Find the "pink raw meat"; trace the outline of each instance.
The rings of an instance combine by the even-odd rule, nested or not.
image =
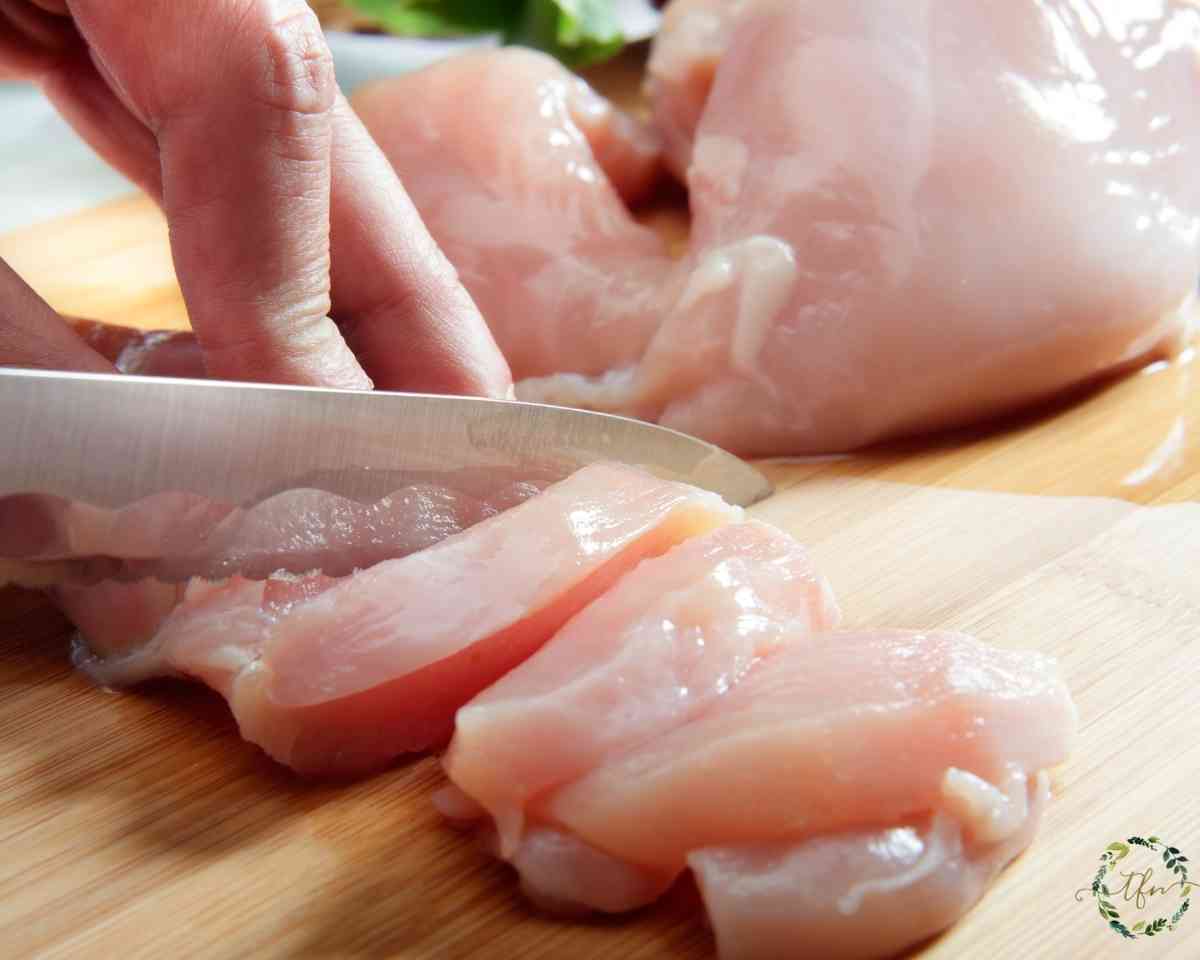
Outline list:
[[[690,165],[695,132],[705,108],[718,67],[729,42],[733,24],[743,5],[729,0],[672,0],[665,11],[661,28],[656,37],[646,69],[646,87],[653,109],[654,125],[663,138],[666,163],[682,181]]]
[[[202,353],[192,331],[164,330],[145,331],[141,329],[81,319],[71,319],[73,328],[90,346],[115,365],[119,372],[134,375],[191,378],[205,378],[207,374]]]
[[[722,527],[641,564],[573,618],[530,660],[483,692],[457,714],[455,740],[444,762],[449,778],[495,819],[504,853],[515,850],[528,809],[555,788],[691,719],[726,694],[758,661],[837,623],[838,612],[828,585],[814,571],[806,551],[787,534],[754,521]]]
[[[653,419],[746,455],[826,452],[995,417],[1177,350],[1190,334],[1200,256],[1200,179],[1193,175],[1200,146],[1200,8],[1187,0],[970,4],[952,0],[674,0],[649,63],[654,115],[674,166],[686,176],[693,227],[685,258],[673,265],[654,238],[634,224],[613,184],[628,165],[605,159],[578,82],[537,56],[506,51],[478,53],[375,86],[357,105],[490,322],[526,397]],[[625,128],[600,106],[600,131]]]
[[[698,850],[687,859],[700,887],[722,960],[763,960],[793,956],[799,943],[809,956],[830,960],[883,960],[950,927],[978,901],[997,874],[1031,842],[1049,795],[1045,773],[1030,780],[1018,775],[1005,798],[1013,807],[1009,832],[984,839],[973,838],[969,826],[942,812],[913,825],[834,834],[796,843],[781,842]]]
[[[1200,146],[1200,8],[1181,0],[1147,5],[1120,2],[973,4],[949,0],[750,0],[723,6],[729,25],[686,171],[694,227],[678,295],[637,367],[614,391],[611,374],[591,380],[566,376],[517,387],[522,396],[643,416],[749,455],[847,450],[888,436],[933,430],[990,417],[1180,346],[1189,332],[1200,260],[1200,179],[1193,175]],[[681,70],[684,90],[709,69],[711,44],[682,42],[700,66],[688,64],[669,32],[661,36],[657,91],[675,95],[663,72]],[[680,0],[667,31],[712,21],[711,0]]]
[[[573,777],[527,800],[523,830],[493,848],[520,871],[523,889],[536,903],[559,912],[624,911],[651,902],[688,867],[696,872],[724,957],[769,958],[790,955],[783,946],[811,942],[819,956],[866,958],[889,955],[950,925],[977,900],[992,879],[1031,840],[1048,792],[1045,770],[1065,759],[1076,723],[1075,709],[1049,657],[986,647],[960,634],[897,631],[813,634],[802,625],[792,626],[787,640],[739,673],[733,668],[741,654],[717,615],[704,642],[718,641],[711,670],[726,655],[731,683],[698,699],[697,709],[668,712],[640,709],[674,684],[670,667],[648,670],[636,689],[605,698],[573,697],[590,685],[561,677],[562,723],[582,745],[582,761],[562,763]],[[438,806],[454,821],[487,819],[497,793],[513,754],[478,736],[452,745],[446,766],[455,785],[438,797]],[[576,617],[542,652],[503,680],[511,691],[527,688],[532,719],[553,691],[540,689],[552,673],[538,663],[589,620],[590,610]],[[632,624],[642,624],[633,653],[655,650],[653,610],[630,604],[628,624],[619,628],[614,609],[592,625],[633,634]],[[754,633],[771,633],[762,621],[794,622],[794,612],[769,593],[754,601],[746,593]],[[637,569],[596,606],[636,592],[631,585],[695,545],[695,541]],[[518,730],[519,702],[515,696],[496,698],[500,729]],[[590,732],[573,711],[591,710],[594,727],[602,731],[617,717],[621,740]],[[460,711],[483,727],[492,690]],[[733,596],[751,583],[744,568],[722,586]],[[659,633],[670,636],[674,623],[665,617]],[[741,528],[730,526],[705,539],[711,541]],[[497,775],[478,774],[492,761]],[[516,765],[517,776],[539,762]],[[598,650],[614,641],[591,639]],[[667,674],[661,686],[649,675]]]
[[[657,322],[657,289],[671,264],[656,233],[636,223],[624,204],[646,193],[659,169],[658,141],[550,57],[523,49],[463,54],[429,68],[372,85],[355,94],[354,106],[396,169],[430,230],[482,311],[517,377],[537,376],[565,370],[593,374],[639,357]]]
[[[60,582],[87,582],[105,578],[183,580],[193,575],[213,579],[236,574],[259,580],[281,569],[293,572],[321,571],[334,577],[422,550],[538,493],[539,482],[499,484],[483,498],[444,484],[413,484],[372,502],[360,502],[317,489],[294,489],[276,495],[245,509],[190,494],[172,493],[149,497],[114,511],[41,494],[0,497],[0,556],[10,561],[0,572],[0,579],[32,585]],[[465,477],[451,477],[450,482],[470,482]]]
[[[170,672],[198,677],[228,699],[244,738],[261,745],[270,755],[302,772],[352,774],[379,767],[404,752],[426,749],[448,739],[455,710],[538,649],[562,624],[644,558],[660,554],[681,541],[741,517],[741,510],[695,488],[662,481],[630,468],[595,463],[530,500],[420,552],[384,562],[343,579],[278,577],[263,582],[235,578],[218,584],[192,580],[180,601],[146,641],[144,624],[167,604],[157,585],[144,587],[157,595],[143,600],[147,615],[136,617],[142,636],[110,629],[96,631],[82,665],[99,682],[119,685]],[[60,597],[74,621],[87,628],[96,602],[108,611],[112,595],[106,586],[99,591],[61,591]]]
[[[945,772],[955,767],[995,784],[1005,780],[1009,763],[1030,774],[1057,764],[1066,757],[1075,725],[1075,710],[1050,658],[1038,653],[990,648],[959,634],[895,632],[823,634],[763,662],[708,711],[687,724],[592,771],[546,800],[546,816],[600,849],[645,866],[682,867],[689,852],[700,847],[806,837],[822,833],[899,822],[940,808]]]

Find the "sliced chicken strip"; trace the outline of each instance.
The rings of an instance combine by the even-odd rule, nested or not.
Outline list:
[[[496,820],[504,853],[515,850],[528,809],[556,788],[588,773],[597,765],[678,726],[715,704],[762,659],[806,640],[813,632],[836,626],[839,614],[828,583],[814,570],[806,550],[792,538],[766,524],[752,521],[724,526],[643,563],[575,617],[531,659],[476,698],[456,715],[456,736],[444,762],[449,777]]]
[[[535,652],[558,628],[639,562],[741,517],[741,510],[697,488],[659,480],[633,468],[593,463],[533,498],[422,551],[341,578],[278,576],[265,580],[191,581],[181,595],[153,582],[137,586],[144,592],[122,598],[109,583],[80,591],[60,590],[60,602],[86,635],[79,663],[98,683],[127,684],[163,674],[196,677],[222,694],[229,702],[243,736],[280,761],[304,773],[355,774],[377,769],[403,753],[428,749],[449,740],[455,710]],[[128,634],[114,628],[110,606],[115,598],[135,612]]]

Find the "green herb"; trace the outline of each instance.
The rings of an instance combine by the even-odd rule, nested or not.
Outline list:
[[[518,27],[507,39],[512,42],[550,52],[571,66],[581,66],[601,62],[612,57],[624,47],[625,40],[609,0],[528,0]]]
[[[611,0],[346,0],[349,4],[375,19],[384,30],[398,35],[443,38],[485,33],[498,33],[505,43],[524,45],[548,52],[570,66],[581,67],[608,59],[623,49],[625,42]]]

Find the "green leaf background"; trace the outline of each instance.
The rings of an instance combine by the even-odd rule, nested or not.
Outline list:
[[[571,67],[581,67],[608,59],[623,49],[625,42],[611,0],[346,0],[350,5],[375,19],[386,31],[399,35],[442,38],[484,33],[499,33],[506,43],[528,46],[550,53]]]

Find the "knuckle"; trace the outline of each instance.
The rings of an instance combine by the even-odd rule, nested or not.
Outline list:
[[[251,48],[254,73],[251,90],[255,99],[273,109],[296,114],[320,114],[328,112],[334,104],[336,92],[333,58],[315,13],[306,3],[289,1],[268,3],[268,9],[249,19],[247,41]]]
[[[295,315],[284,320],[277,316],[265,323],[230,326],[219,332],[208,330],[200,342],[207,367],[211,375],[281,382],[312,383],[336,386],[363,386],[362,375],[336,327],[322,311],[311,309],[320,305],[315,301],[297,308]]]
[[[228,0],[219,16],[213,12],[203,29],[202,48],[214,52],[215,70],[201,70],[183,58],[168,58],[159,69],[149,123],[157,135],[199,119],[211,123],[214,118],[248,144],[250,135],[259,137],[259,143],[269,143],[286,159],[319,159],[325,151],[329,122],[338,95],[333,60],[317,17],[304,0]]]
[[[276,343],[291,343],[302,348],[323,328],[330,310],[330,299],[328,285],[319,269],[311,271],[300,271],[299,275],[264,287],[260,277],[239,276],[213,286],[214,299],[229,311],[224,322],[215,329],[206,328],[206,345],[237,346],[266,340]]]
[[[198,340],[209,357],[234,358],[231,365],[252,367],[255,362],[262,363],[274,360],[289,359],[294,355],[303,355],[319,338],[323,316],[319,314],[299,315],[285,319],[275,314],[268,319],[252,316],[257,311],[250,311],[251,316],[241,316],[238,323],[227,323],[216,329],[206,326]]]
[[[406,285],[398,289],[391,289],[366,304],[356,304],[357,309],[351,314],[340,308],[335,298],[333,305],[333,315],[344,336],[353,346],[374,329],[381,327],[402,326],[411,322],[414,316],[420,316],[425,310],[425,305],[418,293]]]

